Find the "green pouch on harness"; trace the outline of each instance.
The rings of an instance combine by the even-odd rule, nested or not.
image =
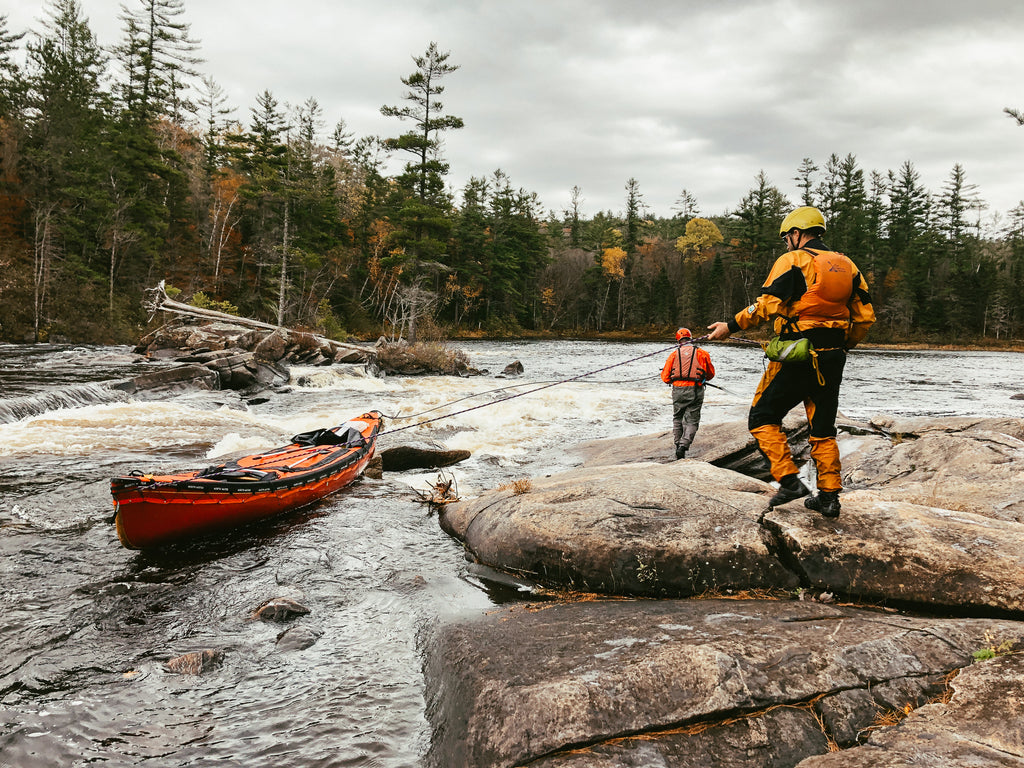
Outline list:
[[[806,362],[812,358],[814,349],[809,339],[805,338],[783,340],[778,337],[773,337],[765,347],[765,355],[769,360],[781,362]]]

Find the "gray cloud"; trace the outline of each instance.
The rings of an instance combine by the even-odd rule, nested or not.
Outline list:
[[[455,0],[391,0],[387,2],[304,0],[283,4],[266,0],[186,1],[186,17],[207,61],[202,68],[226,89],[243,120],[263,89],[293,105],[315,96],[332,125],[341,116],[358,135],[394,135],[403,127],[379,114],[381,104],[400,104],[404,91],[399,79],[414,71],[413,59],[433,40],[462,68],[446,79],[446,111],[464,118],[467,128],[448,134],[445,146],[454,188],[501,167],[518,187],[537,192],[547,209],[564,210],[573,185],[581,186],[585,213],[624,208],[626,180],[636,177],[647,206],[665,216],[684,187],[696,196],[704,213],[720,213],[737,205],[760,170],[795,201],[794,172],[805,156],[823,165],[830,153],[855,155],[866,172],[895,170],[907,159],[914,163],[928,189],[938,192],[956,162],[994,210],[1005,212],[1024,197],[1017,173],[1024,150],[1024,131],[1001,113],[1004,106],[1024,107],[1024,2],[947,0],[827,0],[812,5],[788,0],[681,1],[523,0],[513,3]],[[81,0],[101,43],[110,45],[120,37],[119,2]],[[27,28],[42,6],[8,11],[10,30]]]

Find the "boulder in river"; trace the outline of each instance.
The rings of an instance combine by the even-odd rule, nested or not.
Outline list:
[[[188,389],[215,390],[220,388],[218,373],[199,363],[170,368],[166,368],[112,383],[111,388],[135,396],[144,397],[148,395],[163,395]]]
[[[169,671],[180,674],[200,675],[218,666],[222,661],[224,655],[222,651],[214,649],[205,649],[201,651],[188,653],[168,660],[163,666]]]
[[[496,376],[498,378],[519,376],[523,374],[525,369],[521,361],[517,360],[505,366],[501,373]]]
[[[277,597],[269,600],[260,605],[252,616],[264,621],[279,622],[284,622],[309,613],[309,609],[305,606],[290,598],[284,597]]]
[[[471,452],[467,450],[432,449],[409,445],[404,445],[385,449],[378,452],[382,465],[382,471],[397,472],[422,468],[437,468],[449,466],[471,457]]]
[[[277,637],[276,641],[276,645],[279,650],[286,651],[293,651],[304,650],[315,644],[323,635],[322,631],[303,625],[299,625],[282,631]]]

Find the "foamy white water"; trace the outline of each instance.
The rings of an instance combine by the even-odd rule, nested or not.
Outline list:
[[[422,627],[449,618],[469,617],[524,596],[523,587],[466,562],[460,544],[449,538],[413,492],[437,477],[433,472],[386,473],[383,480],[362,479],[321,503],[271,522],[163,553],[134,553],[119,546],[111,521],[110,477],[127,471],[203,466],[226,454],[264,450],[308,429],[341,423],[373,408],[392,415],[380,447],[431,440],[473,452],[470,459],[450,468],[464,496],[516,479],[555,472],[579,461],[570,447],[585,439],[664,432],[672,422],[669,391],[657,376],[670,344],[544,341],[460,343],[484,377],[373,377],[355,366],[294,370],[291,391],[248,403],[234,392],[193,393],[160,400],[129,400],[110,393],[103,383],[153,369],[124,348],[0,347],[0,560],[3,564],[4,620],[0,625],[0,722],[4,723],[2,761],[14,765],[151,765],[184,768],[212,763],[243,766],[277,763],[399,768],[420,764],[428,742],[418,640]],[[1010,353],[886,352],[867,349],[850,356],[840,407],[847,416],[1021,416],[1022,355]],[[703,421],[743,420],[763,362],[758,348],[709,346],[722,389],[708,389]],[[285,652],[275,645],[279,627],[249,620],[259,602],[278,595],[294,596],[312,610],[296,624],[321,634],[313,647]],[[167,657],[204,648],[224,650],[224,664],[199,678],[182,679],[161,668]],[[494,376],[515,359],[523,362],[524,376],[505,380]],[[601,372],[577,382],[547,386],[592,371]]]

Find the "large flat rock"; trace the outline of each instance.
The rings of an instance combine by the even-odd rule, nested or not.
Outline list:
[[[1024,765],[1024,655],[1013,655],[977,663],[963,670],[951,683],[953,694],[948,703],[933,703],[912,712],[896,726],[875,731],[864,745],[844,751],[807,759],[799,763],[800,768],[901,768],[909,765],[932,766],[970,766],[977,768]]]
[[[860,601],[1024,614],[1024,524],[971,513],[893,500],[880,490],[844,493],[841,517],[829,520],[805,508],[800,499],[772,510],[767,506],[773,490],[768,484],[694,460],[686,459],[668,464],[632,464],[578,469],[534,481],[525,493],[503,488],[443,509],[438,515],[444,529],[461,540],[475,561],[553,587],[620,595],[671,597],[761,589],[827,591]]]
[[[434,628],[426,646],[427,712],[434,731],[428,766],[659,766],[792,765],[810,755],[827,753],[829,740],[847,739],[869,727],[880,710],[917,708],[942,691],[944,677],[951,671],[970,664],[973,652],[997,637],[1022,637],[1024,624],[1005,620],[917,618],[795,601],[681,600],[609,600],[515,606],[466,622]]]
[[[842,514],[832,521],[813,514],[792,513],[793,504],[768,513],[762,522],[778,535],[775,551],[783,552],[805,588],[831,590],[859,600],[977,609],[983,608],[1024,614],[1024,525],[974,514],[892,500],[879,492],[857,491],[842,495]]]
[[[615,594],[662,596],[685,596],[718,589],[795,588],[799,582],[767,546],[771,540],[760,521],[773,489],[763,482],[687,458],[669,465],[637,464],[582,469],[531,481],[530,491],[517,494],[512,488],[492,491],[470,501],[446,507],[438,514],[444,530],[461,539],[478,562],[553,586]]]
[[[888,498],[922,505],[972,513],[1020,523],[1024,521],[1024,419],[979,419],[975,418],[898,420],[876,417],[871,423],[885,432],[885,437],[864,440],[848,455],[843,458],[844,480],[848,487],[883,490]]]

